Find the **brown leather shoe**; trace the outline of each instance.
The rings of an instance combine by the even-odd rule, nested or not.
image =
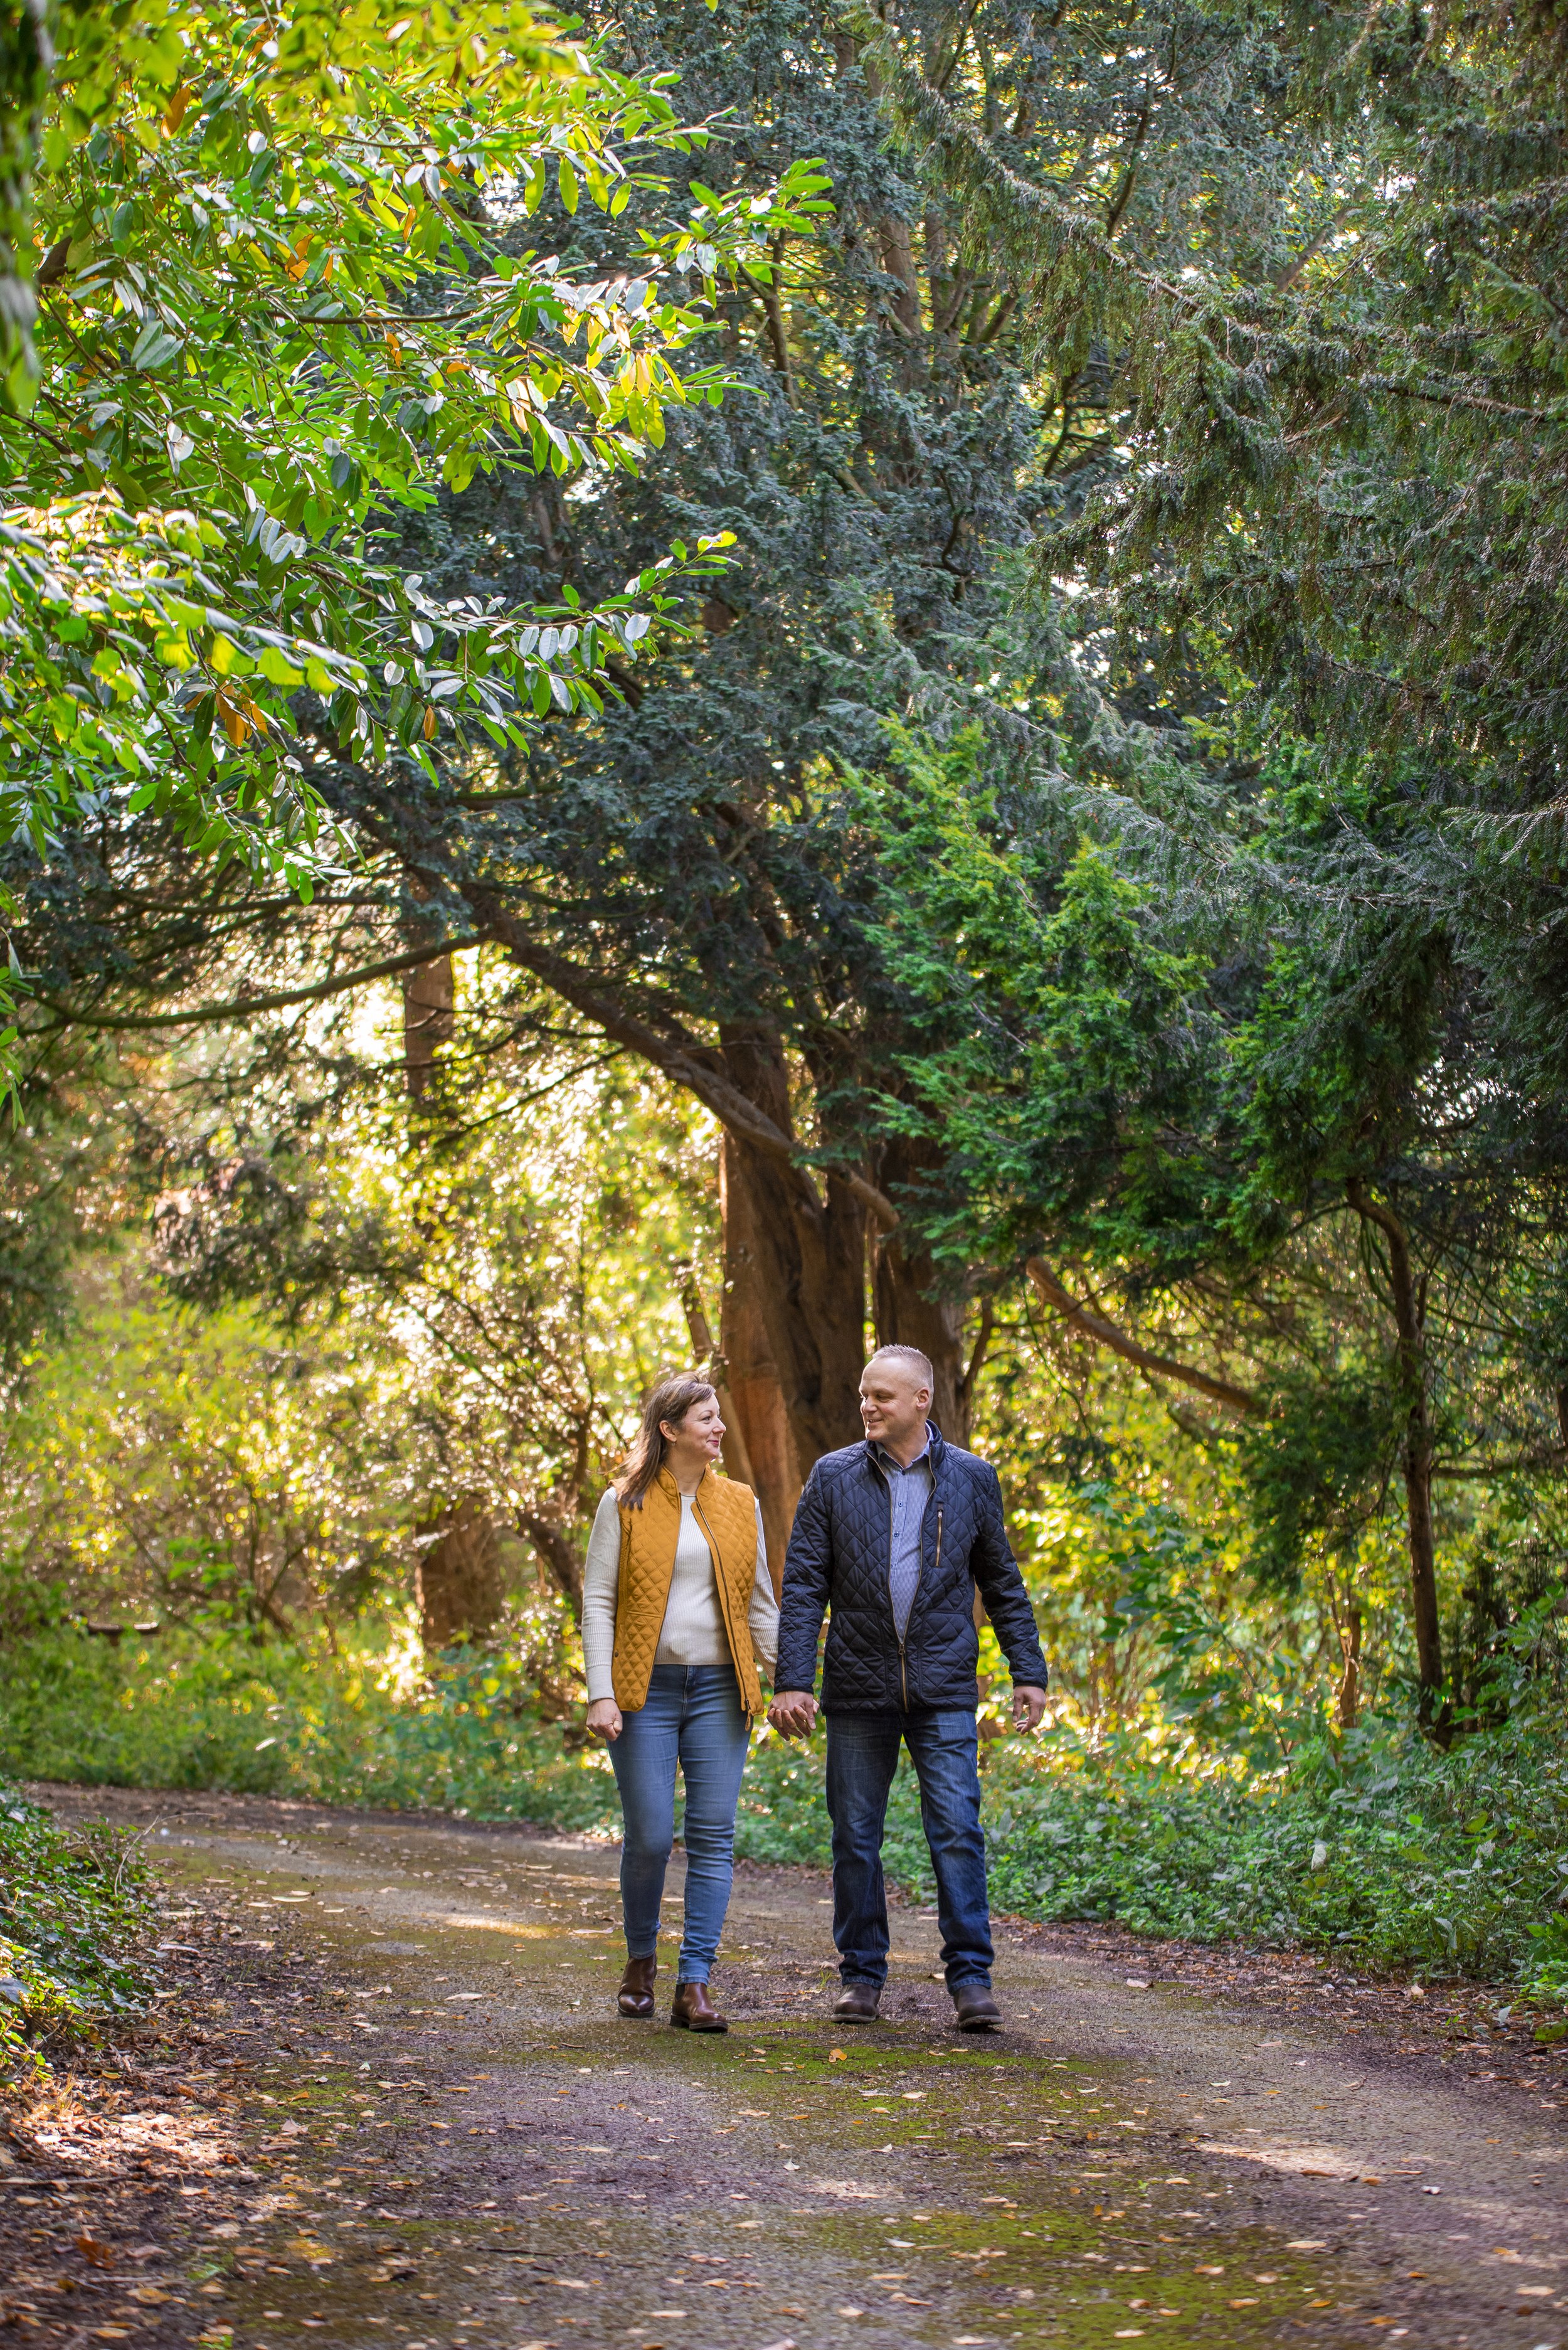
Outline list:
[[[726,2018],[711,2005],[706,1982],[690,1981],[678,1983],[673,2000],[670,2021],[673,2026],[702,2033],[726,2033],[729,2027]]]
[[[952,1992],[956,2012],[956,2027],[965,2033],[988,2032],[1002,2028],[1004,2019],[988,1986],[979,1983],[964,1983]]]
[[[833,2018],[843,2022],[868,2024],[877,2020],[881,1987],[876,1983],[861,1980],[846,1983],[833,2007]]]
[[[657,1970],[656,1956],[628,1960],[618,1994],[618,2006],[621,2014],[629,2018],[647,2019],[654,2013],[653,1985]]]

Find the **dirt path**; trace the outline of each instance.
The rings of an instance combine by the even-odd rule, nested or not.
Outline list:
[[[1414,2350],[1568,2350],[1567,2114],[1544,2079],[1510,2089],[1291,2009],[1154,1980],[1161,1953],[1003,1932],[997,1980],[1012,2028],[990,2042],[953,2034],[929,1917],[898,1913],[888,2022],[866,2033],[833,2028],[826,1887],[808,1872],[743,1873],[717,1989],[736,2026],[724,2040],[680,2034],[659,2023],[624,2024],[612,2012],[619,1960],[613,1849],[516,1829],[409,1822],[253,1800],[52,1791],[58,1809],[149,1825],[169,1894],[169,2035],[114,2092],[64,2101],[0,2179],[13,2258],[0,2316],[33,2342],[278,2349],[315,2342],[411,2350],[1009,2350],[1009,2345],[1345,2344],[1398,2339]]]

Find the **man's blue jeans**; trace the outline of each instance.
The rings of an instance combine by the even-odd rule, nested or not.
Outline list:
[[[623,1730],[609,1750],[622,1804],[625,1827],[620,1878],[628,1957],[645,1958],[655,1954],[666,1866],[672,1848],[676,1763],[685,1782],[684,1841],[688,1858],[683,1932],[677,1981],[707,1982],[715,1957],[732,1887],[734,1822],[751,1729],[732,1665],[716,1666],[654,1665],[645,1706],[623,1716]]]
[[[881,1852],[888,1802],[901,1742],[907,1743],[919,1781],[922,1821],[936,1876],[942,1959],[949,1988],[989,1983],[993,1955],[990,1931],[984,1842],[981,1825],[976,1717],[971,1711],[946,1709],[910,1713],[836,1712],[827,1716],[826,1801],[833,1829],[834,1931],[844,1981],[885,1982],[889,1939]]]

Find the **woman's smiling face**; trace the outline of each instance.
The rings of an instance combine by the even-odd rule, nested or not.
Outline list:
[[[725,1429],[717,1399],[711,1396],[691,1405],[679,1424],[662,1420],[659,1430],[670,1444],[672,1453],[694,1464],[710,1462],[719,1458]]]

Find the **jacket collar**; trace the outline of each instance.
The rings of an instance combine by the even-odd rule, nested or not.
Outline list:
[[[659,1471],[654,1482],[666,1497],[679,1508],[682,1497],[668,1467],[663,1467]],[[701,1498],[712,1479],[711,1467],[705,1467],[693,1499]]]
[[[945,1450],[945,1441],[936,1422],[928,1417],[928,1446],[926,1453],[934,1481],[939,1472]],[[864,1438],[860,1447],[867,1464],[879,1475],[883,1474],[879,1456],[881,1447],[868,1438]]]

